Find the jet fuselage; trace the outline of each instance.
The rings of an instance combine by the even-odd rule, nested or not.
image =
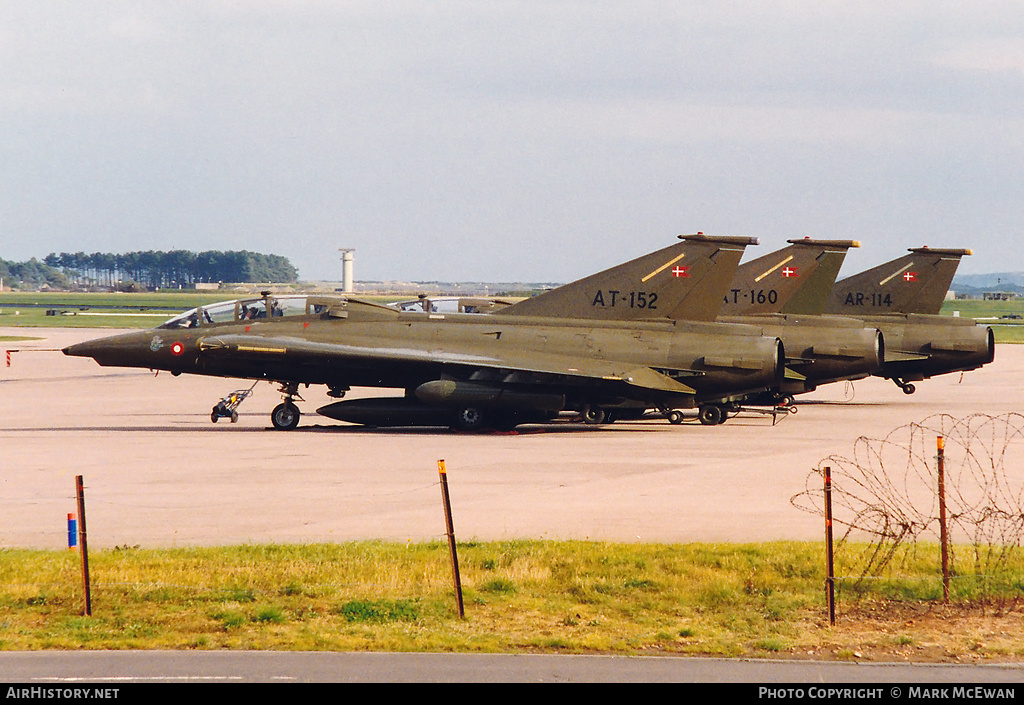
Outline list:
[[[586,404],[614,405],[626,401],[641,401],[652,406],[694,407],[702,401],[752,393],[777,386],[783,373],[784,351],[779,341],[750,326],[663,320],[637,321],[603,321],[515,316],[405,312],[357,301],[338,300],[322,313],[204,324],[189,328],[169,327],[124,334],[70,346],[66,354],[93,357],[100,365],[143,368],[183,373],[307,384],[325,384],[335,390],[358,386],[398,388],[412,392],[428,382],[450,379],[510,390],[564,395],[566,409]]]

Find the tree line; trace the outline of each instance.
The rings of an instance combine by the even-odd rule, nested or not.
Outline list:
[[[0,260],[0,274],[8,285],[67,287],[98,286],[122,289],[140,287],[152,289],[190,286],[199,283],[234,282],[266,282],[291,283],[297,280],[299,273],[286,257],[246,251],[207,251],[197,253],[183,250],[163,251],[150,250],[119,254],[105,253],[50,253],[40,262],[34,258],[25,264]]]

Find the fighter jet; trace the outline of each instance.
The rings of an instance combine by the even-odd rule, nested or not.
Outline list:
[[[980,325],[974,320],[938,315],[961,258],[972,253],[970,249],[911,248],[909,254],[836,283],[825,309],[826,313],[853,318],[882,331],[886,346],[883,364],[875,376],[891,380],[908,395],[916,391],[913,382],[948,373],[976,369],[993,361],[995,350],[993,333],[990,327]]]
[[[446,425],[465,430],[511,427],[523,421],[546,421],[562,411],[576,412],[587,422],[597,422],[616,409],[654,408],[666,411],[777,388],[784,372],[784,344],[750,326],[714,322],[744,249],[756,239],[696,234],[660,250],[489,314],[402,311],[350,297],[274,296],[269,291],[257,299],[224,302],[188,311],[155,328],[68,346],[64,354],[92,358],[102,365],[279,382],[285,400],[270,414],[274,429],[291,430],[299,424],[299,385],[325,384],[331,397],[341,398],[352,386],[403,389],[402,396],[341,401],[318,408],[318,413],[333,419],[371,425]]]
[[[759,326],[762,334],[780,338],[786,351],[786,373],[783,382],[766,397],[743,400],[744,404],[771,403],[791,404],[795,395],[812,391],[823,384],[866,377],[878,371],[883,360],[884,346],[883,336],[878,330],[855,319],[820,315],[849,248],[861,246],[856,240],[788,239],[789,246],[740,266],[725,300],[719,321]],[[715,415],[710,412],[699,417],[706,423],[725,419],[725,414]]]
[[[953,249],[933,248],[925,247],[908,249],[909,254],[861,273],[836,282],[818,312],[866,318],[876,314],[909,314],[938,315],[962,257],[974,254],[968,249]]]
[[[849,249],[860,247],[860,242],[851,240],[805,238],[787,240],[790,246],[740,265],[724,301],[720,317],[766,314],[788,314],[815,315],[823,313],[828,299]]]

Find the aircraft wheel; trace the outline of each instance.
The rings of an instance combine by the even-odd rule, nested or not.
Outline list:
[[[915,393],[916,389],[915,385],[911,383],[907,383],[900,386],[904,394],[910,395]]]
[[[682,412],[678,410],[672,410],[667,414],[667,418],[670,424],[677,425],[681,424],[684,420],[684,416]]]
[[[585,424],[599,424],[604,422],[606,418],[606,412],[598,407],[587,407],[583,412],[582,417]]]
[[[298,426],[301,414],[298,408],[293,404],[289,402],[285,402],[275,407],[271,415],[271,419],[275,429],[285,431],[292,430]]]
[[[706,425],[718,425],[724,421],[725,415],[721,407],[713,405],[708,405],[700,408],[698,414],[698,418],[701,424]]]
[[[476,407],[462,407],[457,411],[454,425],[457,430],[468,431],[473,432],[482,430],[485,427],[486,419],[484,412],[480,409]]]

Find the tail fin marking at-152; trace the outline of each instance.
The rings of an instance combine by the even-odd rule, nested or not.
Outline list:
[[[710,236],[699,233],[695,235],[681,235],[678,243],[501,309],[493,314],[499,316],[513,315],[624,321],[662,319],[713,321],[721,308],[724,297],[746,246],[758,243],[754,237]]]

